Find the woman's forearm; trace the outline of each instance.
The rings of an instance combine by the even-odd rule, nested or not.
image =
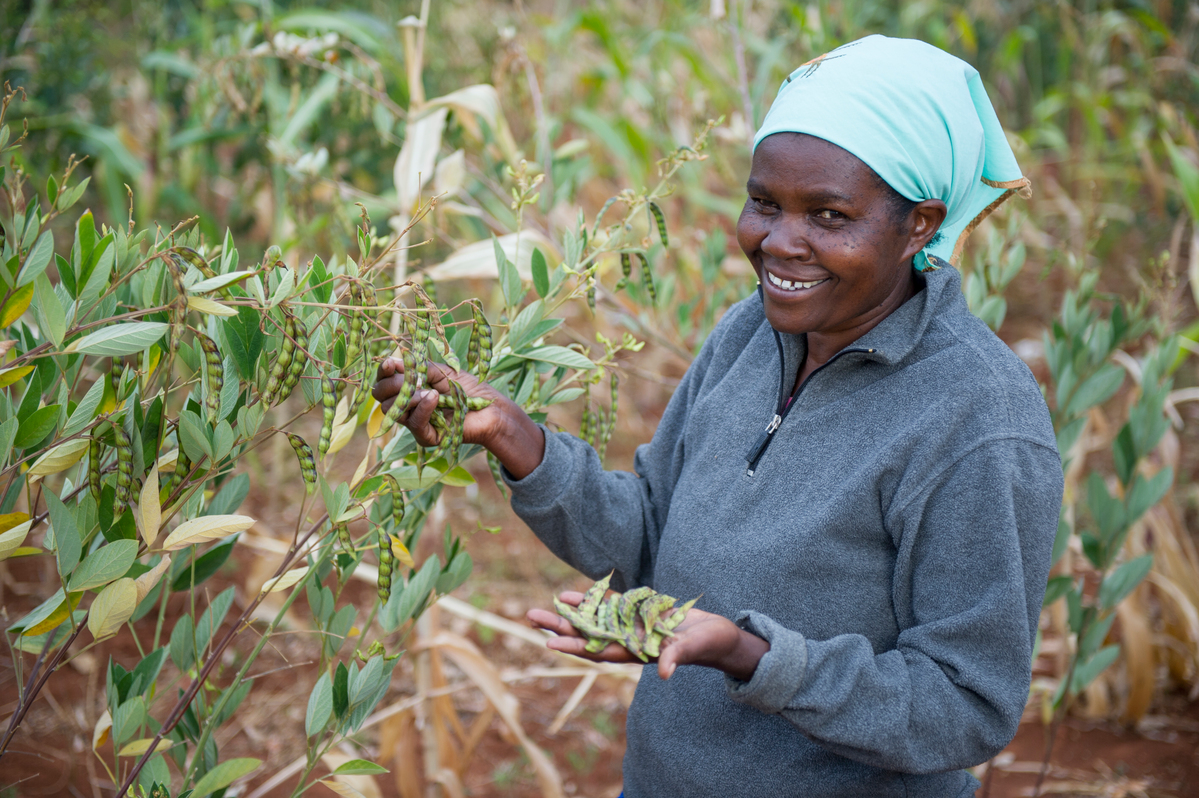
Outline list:
[[[496,430],[483,444],[515,479],[522,479],[529,475],[541,462],[544,456],[545,442],[544,434],[541,429],[520,407],[507,398],[498,401],[502,403],[503,421]]]

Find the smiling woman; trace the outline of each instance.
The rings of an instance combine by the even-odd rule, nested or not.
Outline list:
[[[535,425],[516,405],[465,375],[430,366],[433,389],[416,395],[400,417],[423,445],[437,440],[428,418],[451,379],[493,402],[465,432],[502,461],[514,508],[554,553],[595,579],[609,573],[618,590],[646,586],[673,596],[702,596],[644,673],[629,713],[624,779],[627,798],[721,796],[895,796],[967,798],[978,784],[964,769],[990,758],[1013,737],[1027,696],[1032,648],[1060,506],[1063,476],[1047,409],[1030,371],[968,310],[951,260],[979,219],[1025,184],[973,67],[924,43],[870,36],[802,66],[786,81],[759,134],[737,239],[760,278],[759,291],[727,312],[684,377],[650,443],[639,448],[633,473],[604,471],[593,448],[573,436]],[[596,654],[564,617],[533,609],[529,621],[557,633],[550,647],[594,659],[632,662],[633,654],[614,643]],[[402,383],[402,363],[383,363],[375,396],[390,401]],[[567,592],[560,600],[577,605],[584,596]]]

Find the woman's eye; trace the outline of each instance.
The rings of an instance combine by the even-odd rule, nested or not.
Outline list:
[[[749,196],[749,198],[751,203],[759,209],[768,210],[774,209],[775,205],[769,201],[758,197]]]
[[[831,221],[843,219],[843,214],[837,211],[829,209],[822,209],[815,214],[820,220]]]

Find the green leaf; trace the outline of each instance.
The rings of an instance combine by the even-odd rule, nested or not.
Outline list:
[[[459,551],[449,565],[439,577],[436,585],[437,593],[442,594],[447,594],[463,584],[469,577],[473,567],[473,561],[469,553],[465,551]]]
[[[552,345],[547,345],[523,352],[517,353],[517,356],[525,359],[549,363],[553,365],[562,366],[579,370],[591,370],[595,368],[594,363],[586,356],[574,350],[562,346]]]
[[[1082,636],[1079,643],[1078,654],[1080,658],[1085,659],[1098,650],[1102,645],[1108,634],[1115,619],[1115,614],[1110,614],[1105,618],[1094,622],[1090,625]]]
[[[1101,673],[1115,661],[1119,654],[1120,646],[1115,644],[1101,649],[1087,661],[1078,665],[1075,671],[1071,686],[1072,692],[1076,694],[1083,690]]]
[[[238,758],[225,761],[218,764],[205,774],[196,784],[188,798],[204,798],[212,793],[227,787],[236,780],[254,771],[262,764],[261,760],[254,758]]]
[[[228,559],[239,536],[235,535],[222,541],[203,554],[197,557],[195,561],[193,584],[193,569],[188,559],[180,558],[180,568],[171,583],[171,590],[175,592],[189,589],[202,583],[215,574]]]
[[[79,432],[91,422],[95,417],[103,397],[106,378],[100,377],[94,381],[91,387],[71,413],[66,426],[63,431],[63,436],[68,437]]]
[[[228,352],[234,359],[242,378],[251,381],[256,380],[255,365],[265,343],[265,335],[259,327],[259,313],[252,308],[243,306],[238,308],[238,316],[224,318],[221,327]]]
[[[223,515],[235,513],[248,494],[250,486],[250,479],[248,474],[242,473],[225,481],[218,492],[213,498],[204,512],[205,515]]]
[[[65,579],[78,564],[81,553],[81,535],[74,513],[64,505],[52,491],[46,491],[45,497],[55,544],[55,550],[59,573]]]
[[[65,312],[48,278],[43,273],[34,282],[34,301],[32,305],[40,325],[56,346],[61,346],[66,333],[66,319]]]
[[[1122,564],[1112,572],[1105,577],[1100,587],[1098,596],[1100,607],[1105,610],[1112,610],[1125,598],[1145,579],[1153,565],[1153,553],[1147,553]]]
[[[1098,528],[1102,542],[1110,542],[1129,526],[1124,502],[1110,494],[1102,476],[1097,472],[1092,471],[1087,480],[1087,505]]]
[[[324,638],[325,650],[330,657],[336,654],[347,638],[356,618],[357,611],[353,605],[346,605],[335,613],[327,626],[327,634]]]
[[[192,285],[189,289],[189,294],[196,295],[211,292],[229,286],[242,280],[250,276],[254,272],[248,271],[234,271],[225,274],[221,274],[198,282]]]
[[[143,698],[139,696],[129,699],[120,705],[112,716],[112,727],[111,734],[114,746],[118,746],[122,743],[131,738],[146,720],[146,706]]]
[[[47,267],[53,258],[54,250],[54,242],[51,230],[45,230],[38,238],[25,260],[17,277],[15,287],[20,288],[32,282],[46,271]]]
[[[332,775],[376,775],[391,772],[381,766],[363,759],[354,759],[346,762],[339,766],[333,771]]]
[[[190,615],[182,615],[176,623],[171,634],[168,650],[170,658],[180,672],[185,673],[195,664],[195,652],[194,645],[195,629],[193,620]]]
[[[1059,575],[1049,579],[1043,600],[1042,607],[1047,607],[1064,596],[1072,588],[1072,579],[1067,575]]]
[[[183,410],[179,413],[177,430],[179,434],[180,443],[188,457],[195,463],[207,459],[211,460],[213,454],[211,445],[205,432],[203,423],[197,414],[189,410]]]
[[[72,592],[92,589],[106,584],[125,575],[137,556],[138,544],[137,540],[118,540],[109,543],[89,554],[74,571],[68,584],[68,590]]]
[[[344,717],[349,707],[348,688],[349,673],[344,663],[339,662],[335,671],[332,696],[334,714],[340,719]]]
[[[520,276],[515,267],[507,258],[497,238],[493,235],[492,237],[497,265],[497,272],[505,302],[508,307],[518,307],[522,296],[522,288]]]
[[[426,561],[418,572],[414,574],[402,590],[398,589],[398,579],[393,579],[393,589],[392,594],[379,613],[379,622],[387,632],[393,631],[401,624],[409,620],[424,603],[435,586],[441,571],[440,563],[434,555]]]
[[[85,336],[68,345],[66,351],[83,354],[117,357],[141,352],[160,340],[170,325],[160,322],[129,322],[116,324]]]
[[[307,736],[315,736],[324,730],[333,711],[333,695],[332,682],[329,675],[326,671],[316,683],[310,696],[306,713],[305,728]]]
[[[210,604],[196,624],[195,646],[198,655],[203,656],[212,638],[220,627],[233,601],[235,589],[230,587],[213,598]]]
[[[1137,474],[1126,499],[1127,515],[1128,523],[1133,524],[1142,517],[1149,509],[1157,504],[1163,499],[1173,483],[1173,469],[1168,466],[1163,468],[1151,478],[1146,479],[1143,474]]]
[[[1080,384],[1074,392],[1065,409],[1065,414],[1069,417],[1078,415],[1085,411],[1106,401],[1119,389],[1124,380],[1125,372],[1121,367],[1110,364],[1106,364]]]
[[[532,278],[535,289],[540,297],[544,298],[548,296],[550,289],[549,275],[545,256],[539,248],[535,248],[531,257],[531,270]]]
[[[55,430],[60,414],[60,405],[54,404],[38,409],[20,423],[14,442],[14,446],[19,449],[24,449],[38,443]]]

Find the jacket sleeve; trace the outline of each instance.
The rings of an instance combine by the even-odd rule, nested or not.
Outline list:
[[[932,479],[929,487],[887,515],[898,547],[894,583],[894,606],[901,630],[893,650],[875,651],[863,635],[847,634],[815,641],[756,612],[743,612],[736,621],[772,644],[749,682],[727,679],[729,694],[735,700],[787,719],[813,740],[839,754],[873,766],[909,773],[930,773],[973,766],[997,754],[1013,737],[1029,692],[1032,647],[1048,573],[1062,494],[1062,475],[1058,453],[1045,445],[1017,438],[1003,438],[978,445]]]
[[[615,570],[611,587],[621,591],[652,583],[655,559],[662,530],[666,523],[674,488],[683,465],[685,430],[690,411],[725,331],[739,310],[736,306],[726,313],[687,372],[668,404],[651,442],[636,449],[634,472],[605,471],[594,448],[572,434],[544,429],[546,451],[538,468],[519,481],[504,472],[505,481],[512,489],[512,508],[556,556],[595,580]]]

